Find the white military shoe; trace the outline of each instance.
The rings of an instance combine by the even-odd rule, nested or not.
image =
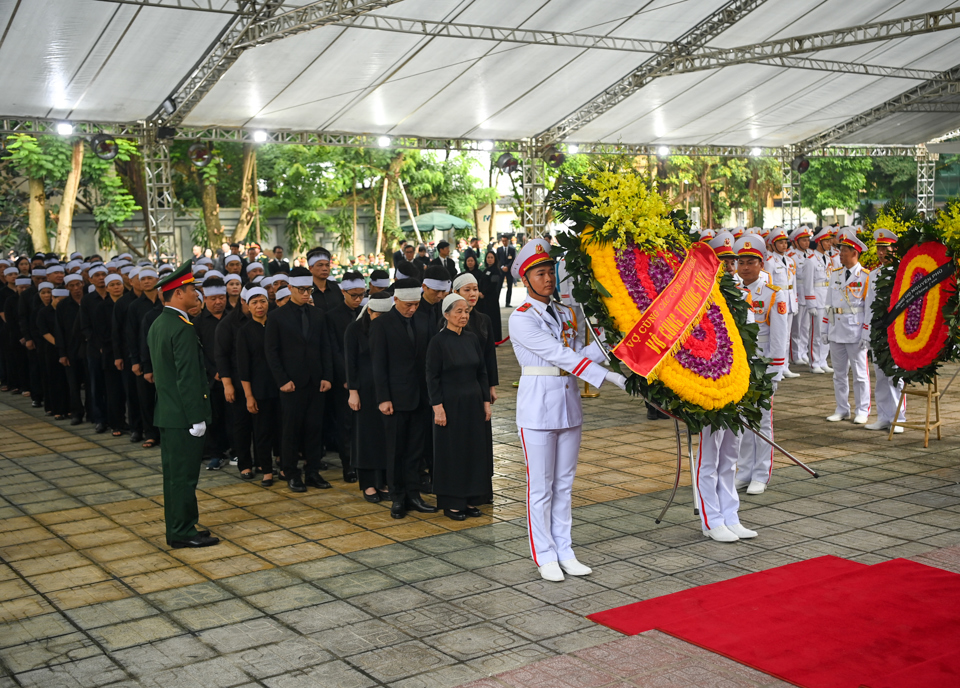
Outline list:
[[[818,367],[814,367],[810,370],[812,374],[825,374],[826,371],[822,368]]]
[[[747,488],[746,493],[749,495],[758,495],[762,494],[765,490],[767,485],[766,484],[756,480],[752,480]]]
[[[556,562],[549,562],[539,567],[539,573],[544,580],[555,582],[561,582],[565,580],[564,576],[559,564]]]
[[[558,562],[560,568],[567,574],[574,576],[584,576],[592,573],[592,569],[582,564],[575,558]]]
[[[827,366],[826,365],[822,367],[825,373],[833,373],[834,371],[833,367]]]
[[[721,525],[708,530],[703,530],[704,535],[718,542],[737,542],[740,538],[735,534],[725,525]]]
[[[839,422],[844,420],[848,420],[851,416],[836,413],[826,418],[827,422]]]
[[[889,429],[890,424],[879,420],[877,422],[866,425],[864,429],[871,430],[885,430]]]
[[[863,425],[867,424],[868,419],[868,415],[858,415],[854,418],[853,423]]]
[[[735,490],[741,490],[745,489],[749,486],[750,482],[749,480],[735,480]]]
[[[750,530],[744,527],[739,523],[727,526],[726,527],[735,535],[741,539],[748,539],[757,537],[758,535],[757,531]]]
[[[905,431],[904,427],[900,426],[896,426],[893,430],[894,434],[901,434]]]
[[[783,377],[790,378],[797,378],[801,376],[797,373],[793,372],[788,369],[786,369],[782,371],[782,373]]]

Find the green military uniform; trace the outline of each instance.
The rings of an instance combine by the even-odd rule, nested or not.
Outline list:
[[[160,431],[166,537],[168,543],[189,540],[197,536],[198,508],[196,493],[205,437],[194,437],[189,431],[197,422],[211,423],[211,407],[201,344],[193,324],[176,309],[166,306],[149,329],[148,340],[157,398],[153,421]],[[174,280],[183,270],[183,266],[169,277]],[[189,260],[185,265],[189,271]]]

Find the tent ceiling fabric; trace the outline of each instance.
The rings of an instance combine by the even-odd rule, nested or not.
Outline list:
[[[518,140],[538,136],[653,57],[655,53],[446,37],[349,27],[349,19],[246,50],[183,121],[183,126],[214,126],[453,138]],[[0,103],[0,116],[129,122],[147,119],[192,71],[231,20],[236,0],[0,0]],[[570,135],[568,141],[580,142],[786,147],[819,134],[920,84],[921,80],[811,70],[754,63],[659,77]],[[679,38],[730,0],[593,0],[403,0],[371,14],[472,25],[613,36],[669,42]],[[952,3],[932,0],[768,0],[708,42],[707,48],[728,48],[947,9]],[[812,52],[803,56],[849,63],[943,71],[960,66],[960,28]],[[835,142],[855,144],[919,144],[955,128],[960,120],[960,95],[954,93],[888,116]],[[285,1],[279,13],[308,3]]]

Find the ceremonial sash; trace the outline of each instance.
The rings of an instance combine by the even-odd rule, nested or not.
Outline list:
[[[697,242],[689,249],[684,260],[674,278],[653,301],[624,339],[614,348],[613,353],[633,371],[644,377],[650,376],[665,358],[681,345],[692,325],[707,305],[716,277],[719,266],[719,259],[708,244]]]

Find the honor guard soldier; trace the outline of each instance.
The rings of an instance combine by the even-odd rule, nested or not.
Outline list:
[[[581,438],[582,412],[577,377],[598,388],[606,380],[625,389],[625,378],[598,365],[605,359],[598,342],[585,346],[586,324],[572,309],[553,300],[556,283],[556,272],[548,241],[539,238],[530,241],[521,249],[512,267],[512,276],[526,287],[529,297],[509,317],[509,330],[515,355],[522,369],[518,392],[516,420],[525,458],[528,486],[527,510],[529,537],[532,557],[545,581],[562,581],[565,573],[572,575],[588,575],[592,569],[578,562],[572,548],[572,492]]]
[[[797,301],[796,278],[797,268],[792,258],[787,255],[789,244],[788,236],[786,230],[782,228],[774,228],[769,234],[766,239],[769,251],[765,265],[766,270],[770,276],[771,282],[781,290],[787,304],[787,310],[788,332],[790,332],[798,307]],[[789,370],[790,359],[789,354],[782,369],[783,378],[796,378],[800,375]],[[788,340],[788,354],[790,345]]]
[[[736,489],[736,475],[741,439],[739,434],[729,429],[706,426],[701,430],[696,470],[694,478],[702,529],[706,536],[718,542],[729,542],[756,537],[757,533],[742,526],[738,517],[739,499]],[[707,242],[724,265],[724,271],[732,276],[739,286],[742,282],[736,274],[737,257],[734,251],[734,242],[732,233],[723,231]],[[748,316],[752,322],[752,310]],[[745,290],[742,297],[748,296]]]
[[[806,259],[803,270],[803,286],[805,319],[809,320],[811,329],[809,351],[810,371],[815,374],[833,373],[833,369],[827,365],[827,356],[830,347],[823,341],[823,323],[826,312],[829,287],[829,279],[833,269],[829,252],[832,239],[832,230],[828,226],[817,232],[813,238],[818,247]]]
[[[793,246],[786,254],[794,261],[796,268],[796,291],[797,311],[792,323],[791,334],[791,353],[793,361],[800,365],[810,365],[810,342],[811,320],[805,306],[806,300],[806,295],[803,275],[808,256],[812,254],[810,247],[811,232],[807,227],[801,226],[793,231],[789,236]]]
[[[147,335],[157,398],[154,413],[154,424],[159,428],[163,479],[164,511],[167,544],[174,548],[214,546],[220,541],[206,531],[197,529],[198,513],[196,490],[203,453],[206,425],[212,418],[203,354],[199,338],[187,314],[199,304],[191,266],[192,260],[188,260],[158,283],[165,306],[151,326]]]
[[[822,341],[828,344],[834,369],[833,377],[836,405],[835,413],[825,419],[831,423],[850,419],[848,369],[853,368],[854,394],[854,424],[866,424],[870,410],[870,383],[867,362],[867,348],[870,340],[863,338],[863,332],[869,333],[870,316],[865,307],[866,297],[871,274],[859,264],[859,256],[867,248],[851,229],[847,228],[839,237],[839,256],[842,266],[831,273],[827,301],[827,312],[823,320]]]
[[[743,288],[747,290],[755,323],[759,325],[758,354],[771,360],[766,372],[775,374],[773,379],[774,393],[783,375],[789,340],[788,307],[785,293],[777,286],[761,280],[763,264],[764,240],[758,236],[748,234],[736,242],[735,249],[738,259],[738,272],[743,281]],[[737,487],[747,487],[747,494],[755,495],[763,493],[772,476],[773,458],[773,448],[751,433],[741,439],[737,474]],[[772,410],[762,410],[761,429],[769,438],[773,440]]]
[[[884,430],[889,428],[897,414],[904,385],[903,380],[894,383],[874,361],[874,369],[876,376],[875,395],[877,403],[877,422],[864,426],[869,430]],[[895,232],[882,228],[874,231],[873,235],[880,264],[870,275],[870,281],[868,286],[865,307],[865,315],[869,322],[872,318],[876,283],[880,272],[894,270],[890,264],[890,253],[898,238]],[[904,398],[897,422],[902,423],[906,421],[905,410],[906,402]],[[869,343],[871,329],[865,329],[861,335]],[[893,432],[900,433],[904,431],[903,427],[897,426]]]

